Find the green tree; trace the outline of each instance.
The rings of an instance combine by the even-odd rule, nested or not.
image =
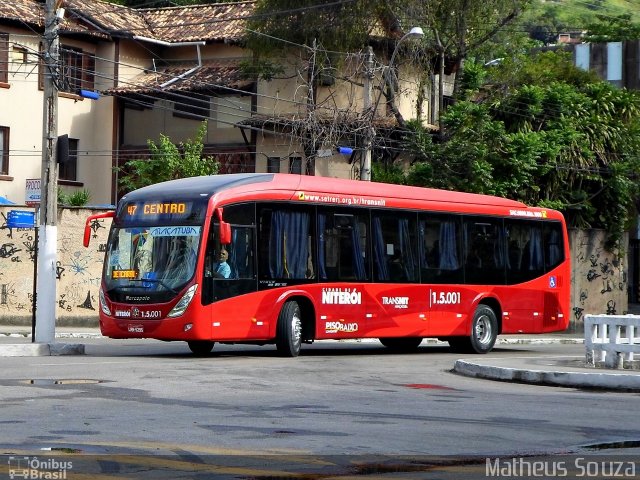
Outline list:
[[[566,55],[549,52],[539,55],[519,56],[491,69],[487,83],[476,95],[474,100],[462,101],[451,107],[443,117],[448,134],[444,142],[435,142],[417,123],[411,124],[412,134],[407,135],[407,145],[418,160],[406,179],[407,183],[490,194],[517,199],[529,204],[561,209],[573,226],[606,228],[610,233],[613,241],[619,239],[634,211],[639,192],[636,179],[640,161],[638,154],[640,123],[640,97],[637,93],[617,88],[573,67]]]
[[[587,34],[584,39],[587,42],[599,43],[608,42],[612,42],[628,40],[638,40],[640,37],[640,24],[633,22],[631,14],[624,14],[613,17],[602,15],[597,15],[597,21],[592,23],[587,26]]]
[[[466,0],[432,0],[422,3],[424,20],[431,33],[430,41],[439,59],[438,64],[441,79],[445,71],[445,59],[448,59],[453,71],[462,71],[466,60],[471,53],[479,49],[499,33],[506,26],[518,18],[531,2],[531,0],[486,0],[482,1]],[[455,98],[461,87],[459,80],[461,76],[457,75],[455,80],[454,91]]]
[[[200,125],[195,137],[177,145],[172,142],[166,135],[161,134],[158,143],[149,139],[148,144],[150,152],[149,158],[143,159],[135,159],[128,161],[121,170],[122,175],[119,179],[119,188],[129,191],[149,185],[173,179],[216,174],[219,170],[219,164],[214,157],[202,157],[204,146],[203,141],[207,131],[207,121]]]

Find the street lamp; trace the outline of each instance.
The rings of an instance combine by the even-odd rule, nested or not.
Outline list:
[[[371,160],[373,139],[375,135],[375,131],[373,127],[373,122],[382,94],[385,84],[392,85],[387,76],[387,72],[392,69],[395,58],[403,41],[412,37],[422,37],[424,34],[422,27],[412,27],[397,43],[389,61],[388,65],[384,67],[382,75],[383,83],[372,110],[370,122],[366,137],[360,178],[364,181],[371,181]],[[369,102],[365,101],[365,110],[371,106]],[[370,96],[366,95],[364,100],[369,100]]]

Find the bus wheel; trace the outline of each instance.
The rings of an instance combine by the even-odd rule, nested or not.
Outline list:
[[[449,337],[447,340],[453,351],[463,353],[475,353],[484,354],[491,351],[497,338],[498,332],[498,325],[495,313],[488,305],[479,305],[474,314],[471,329],[471,335],[468,337]]]
[[[470,340],[472,350],[476,353],[484,354],[490,352],[496,341],[498,333],[498,322],[494,311],[488,305],[479,305],[474,315],[472,325]]]
[[[287,301],[284,305],[279,315],[277,323],[276,340],[276,346],[278,351],[282,356],[289,357],[295,357],[299,355],[301,347],[301,338],[302,328],[301,311],[299,305],[296,301]]]
[[[210,341],[187,341],[189,348],[194,355],[199,356],[205,356],[209,354],[212,350],[214,346],[214,342]]]
[[[401,351],[411,351],[417,349],[421,343],[423,339],[422,337],[406,337],[402,338],[379,338],[379,341],[386,347],[391,350],[400,352]]]

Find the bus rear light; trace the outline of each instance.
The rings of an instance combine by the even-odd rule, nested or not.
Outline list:
[[[169,317],[177,317],[182,315],[185,311],[189,305],[193,298],[197,290],[198,285],[196,284],[191,286],[183,296],[174,307],[167,315]]]
[[[102,288],[100,288],[99,293],[99,301],[102,312],[106,315],[111,316],[112,314],[107,302]]]

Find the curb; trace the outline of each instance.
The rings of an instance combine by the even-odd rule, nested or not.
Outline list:
[[[569,387],[632,391],[640,391],[640,375],[611,373],[572,372],[531,370],[482,365],[462,360],[457,360],[454,365],[454,371],[464,376],[501,381]]]
[[[85,345],[79,344],[49,343],[25,343],[21,344],[0,344],[0,357],[19,357],[42,356],[84,355],[85,351]]]

